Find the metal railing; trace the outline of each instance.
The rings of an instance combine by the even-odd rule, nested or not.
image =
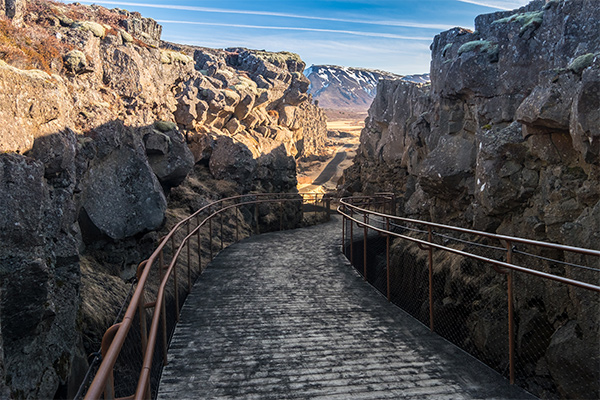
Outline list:
[[[393,196],[342,198],[337,211],[343,216],[342,237],[344,254],[361,274],[378,288],[383,294],[434,330],[492,366],[514,383],[518,371],[530,378],[534,377],[550,388],[534,389],[523,378],[517,383],[541,397],[577,397],[582,395],[564,382],[551,382],[559,369],[570,367],[550,365],[548,360],[540,361],[543,357],[548,358],[549,346],[554,333],[577,315],[587,330],[590,350],[591,366],[579,366],[583,374],[588,373],[577,385],[589,385],[585,396],[592,398],[598,396],[600,365],[600,333],[598,311],[600,307],[600,251],[495,234],[394,216]],[[498,318],[490,326],[506,321],[505,331],[507,368],[498,359],[505,359],[503,354],[485,354],[484,350],[501,344],[482,343],[482,337],[473,337],[474,332],[481,333],[476,324],[491,316]],[[541,327],[530,330],[538,335],[530,339],[524,326],[537,320]],[[489,299],[506,298],[506,314],[497,314],[498,302]],[[560,310],[551,312],[560,316],[547,323],[543,316],[551,306]],[[470,280],[474,282],[468,290],[455,287],[462,283],[467,286]],[[515,277],[519,277],[519,292],[515,291]],[[459,322],[448,322],[451,312]],[[503,344],[505,339],[487,334]],[[519,313],[515,313],[515,301],[519,301]],[[518,343],[521,356],[519,360],[515,350]],[[486,299],[484,294],[492,291],[496,293]],[[463,310],[451,306],[459,303]],[[403,266],[409,260],[414,265]],[[485,306],[490,308],[484,312],[480,311]],[[496,292],[504,290],[504,294],[500,296]],[[469,276],[456,278],[461,274]]]
[[[203,256],[211,260],[217,251],[223,250],[227,243],[238,241],[245,232],[258,234],[263,230],[280,230],[299,226],[304,214],[329,219],[331,199],[325,194],[250,194],[221,199],[205,206],[179,222],[160,241],[156,249],[148,259],[140,263],[137,272],[137,286],[121,321],[108,328],[102,339],[101,351],[102,361],[84,399],[114,399],[117,394],[115,388],[115,365],[123,351],[126,340],[141,349],[140,360],[133,362],[138,368],[134,394],[132,389],[120,399],[139,399],[154,398],[162,365],[166,365],[169,339],[179,315],[183,300],[180,295],[180,290],[191,291],[194,276],[198,276],[203,271]],[[178,276],[178,271],[187,275],[183,286]],[[168,314],[174,315],[174,322],[170,324],[166,321]],[[169,288],[173,298],[170,305],[167,294]],[[119,372],[119,378],[132,380],[131,376],[123,377]],[[139,337],[131,337],[134,331]],[[150,375],[155,375],[153,383]],[[229,240],[224,239],[229,234]],[[123,392],[131,389],[125,388]]]

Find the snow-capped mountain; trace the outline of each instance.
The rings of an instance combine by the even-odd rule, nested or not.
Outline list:
[[[304,71],[305,76],[311,81],[309,91],[322,108],[359,111],[366,111],[370,105],[376,94],[376,89],[379,79],[401,79],[418,83],[429,83],[429,74],[403,76],[384,71],[378,70],[327,65],[313,65]]]

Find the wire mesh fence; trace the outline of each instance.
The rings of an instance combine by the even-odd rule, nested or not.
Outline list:
[[[359,273],[391,301],[440,335],[484,362],[504,376],[540,398],[548,399],[561,398],[595,399],[600,397],[600,253],[581,254],[561,247],[544,247],[530,241],[512,242],[509,237],[502,240],[489,236],[475,237],[464,230],[446,229],[442,226],[397,218],[391,219],[365,210],[365,201],[357,207],[340,207],[343,214],[343,252]],[[539,276],[508,268],[509,264],[525,267],[527,271],[538,271],[549,276]],[[575,282],[553,280],[552,276],[570,279]]]

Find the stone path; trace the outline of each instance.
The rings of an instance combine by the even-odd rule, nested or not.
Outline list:
[[[533,397],[513,386],[494,372],[435,334],[390,303],[358,275],[340,253],[341,221],[336,218],[330,223],[308,228],[256,236],[224,249],[199,279],[185,305],[169,351],[169,365],[163,370],[158,399],[399,399],[403,398],[458,399],[528,399]]]

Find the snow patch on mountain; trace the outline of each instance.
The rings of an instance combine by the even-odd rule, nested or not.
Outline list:
[[[305,69],[304,74],[310,81],[309,92],[322,108],[343,110],[366,111],[370,105],[376,94],[377,84],[380,79],[404,80],[420,84],[429,83],[429,74],[403,76],[379,70],[328,65],[313,65]]]

